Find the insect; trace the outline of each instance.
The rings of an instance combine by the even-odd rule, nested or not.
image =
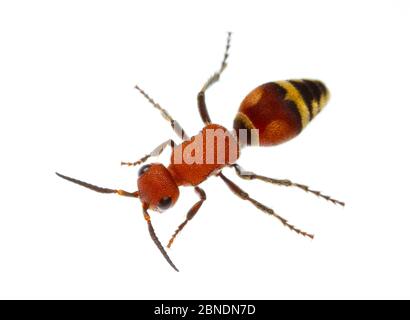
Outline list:
[[[211,176],[219,177],[236,196],[251,203],[258,209],[278,219],[284,226],[297,233],[313,239],[313,235],[294,226],[272,209],[256,200],[221,172],[225,168],[232,168],[241,179],[258,180],[282,186],[295,187],[340,205],[344,206],[344,203],[312,189],[305,185],[286,180],[270,178],[244,170],[237,162],[242,149],[248,145],[272,146],[285,142],[297,136],[316,115],[323,109],[329,98],[329,93],[322,81],[305,79],[271,82],[258,86],[245,97],[234,120],[232,132],[211,121],[205,101],[205,94],[210,87],[219,80],[226,67],[232,33],[228,33],[224,56],[220,68],[205,83],[197,96],[197,100],[200,116],[205,125],[198,135],[190,137],[177,121],[145,92],[139,86],[135,87],[150,103],[153,107],[159,110],[163,118],[167,121],[182,141],[179,145],[171,139],[166,140],[151,152],[135,162],[121,162],[122,165],[137,166],[142,164],[152,157],[159,156],[168,146],[173,150],[169,166],[159,163],[144,164],[139,170],[137,183],[139,191],[129,192],[119,189],[102,188],[55,172],[59,177],[97,192],[139,198],[142,204],[142,211],[147,224],[150,236],[166,260],[175,270],[179,271],[170,258],[155,233],[148,210],[163,212],[176,204],[179,196],[179,187],[183,186],[194,187],[199,199],[189,210],[184,221],[180,224],[166,246],[170,248],[176,237],[197,213],[206,199],[206,193],[199,185]]]

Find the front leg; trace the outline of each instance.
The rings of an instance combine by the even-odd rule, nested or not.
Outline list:
[[[134,166],[135,166],[139,165],[143,163],[151,157],[158,156],[162,153],[167,146],[170,146],[173,150],[175,146],[175,142],[171,139],[168,140],[162,143],[157,147],[150,153],[146,155],[140,159],[134,162],[121,162],[121,165]]]
[[[195,190],[201,199],[198,202],[193,205],[187,214],[185,221],[180,225],[179,226],[169,241],[167,248],[170,248],[175,238],[179,233],[185,226],[196,214],[199,210],[203,203],[206,199],[206,195],[204,191],[200,188],[195,186]]]

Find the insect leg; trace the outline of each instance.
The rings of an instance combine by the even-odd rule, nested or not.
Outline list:
[[[121,165],[134,166],[140,165],[141,164],[151,157],[159,156],[164,150],[167,146],[170,146],[173,150],[175,146],[175,142],[171,139],[168,140],[162,143],[157,147],[150,153],[146,155],[140,159],[134,162],[121,162]]]
[[[201,118],[204,123],[207,124],[211,123],[211,120],[209,114],[207,110],[205,99],[205,93],[208,88],[219,80],[220,77],[227,65],[227,59],[229,55],[228,52],[230,47],[231,33],[232,32],[228,32],[228,35],[226,44],[225,53],[219,70],[212,75],[205,83],[200,91],[197,96],[198,106]]]
[[[176,267],[168,255],[161,243],[156,235],[153,227],[151,221],[150,215],[149,215],[146,207],[143,207],[143,211],[144,217],[147,223],[149,232],[152,239],[164,257],[171,266],[172,268],[178,272],[179,272],[178,268]]]
[[[172,128],[177,135],[183,140],[187,140],[190,138],[189,137],[179,123],[171,117],[169,113],[164,109],[156,102],[143,90],[137,85],[134,87],[152,104],[154,108],[158,109],[165,120],[166,120],[170,123]]]
[[[134,197],[138,198],[138,192],[129,192],[119,189],[112,189],[100,187],[81,181],[61,174],[56,172],[56,175],[66,180],[74,183],[94,191],[101,193],[109,194],[111,193],[115,193],[122,196]]]
[[[344,202],[334,199],[329,196],[323,194],[319,191],[311,190],[308,186],[290,181],[291,180],[283,179],[283,180],[271,178],[259,175],[252,172],[245,171],[244,169],[237,164],[234,164],[230,166],[233,167],[240,178],[247,180],[259,180],[273,184],[290,187],[296,187],[305,191],[309,193],[315,194],[317,196],[332,202],[339,205],[344,206],[345,204]]]
[[[274,210],[266,206],[254,199],[250,197],[250,195],[229,179],[221,173],[218,174],[221,178],[234,194],[235,194],[239,197],[244,200],[250,201],[253,205],[262,211],[268,214],[273,216],[281,221],[284,226],[287,227],[293,231],[304,236],[310,237],[312,240],[314,237],[314,235],[308,233],[288,223],[287,220],[275,213]]]
[[[200,198],[200,200],[193,205],[187,214],[185,221],[181,224],[179,226],[171,238],[168,243],[167,248],[170,248],[175,238],[181,231],[185,226],[196,214],[199,210],[203,203],[206,199],[206,195],[204,191],[200,188],[199,187],[195,187],[195,191],[196,191]]]

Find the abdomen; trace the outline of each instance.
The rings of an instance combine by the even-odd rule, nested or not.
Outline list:
[[[249,93],[242,102],[234,121],[234,128],[238,133],[241,128],[247,130],[248,134],[248,139],[247,144],[250,144],[250,135],[251,129],[258,129],[259,133],[259,145],[266,146],[276,145],[287,141],[298,135],[317,114],[323,109],[329,98],[329,93],[323,82],[316,80],[312,80],[302,79],[300,80],[292,80],[272,82],[264,84],[256,88]]]

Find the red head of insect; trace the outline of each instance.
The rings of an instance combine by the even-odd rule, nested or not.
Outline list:
[[[179,196],[179,189],[173,177],[166,167],[159,163],[153,163],[142,166],[139,171],[138,183],[139,197],[142,203],[152,210],[161,211],[159,212],[166,210],[175,204]]]

